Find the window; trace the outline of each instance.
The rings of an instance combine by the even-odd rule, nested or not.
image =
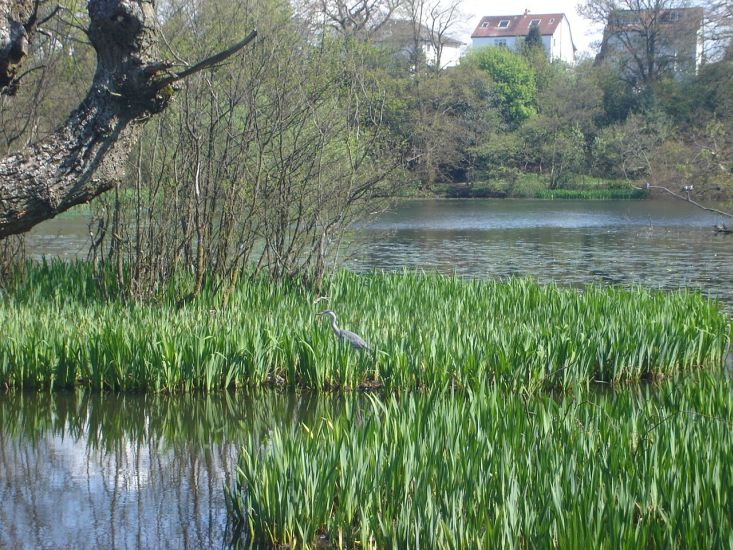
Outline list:
[[[555,21],[554,17],[553,19],[552,17],[549,21],[550,24],[554,23]]]
[[[497,26],[499,27],[497,28],[508,28],[510,21],[508,20],[500,20]]]
[[[494,42],[496,46],[500,46],[505,47],[507,46],[507,42],[506,39],[498,39]]]
[[[678,12],[670,11],[672,12],[667,12],[664,17],[663,20],[670,22],[676,22],[680,20],[680,13]]]
[[[483,22],[482,24],[481,22],[481,27],[484,28],[485,28],[489,27],[489,23],[487,22]]]
[[[541,21],[541,19],[532,19],[529,24],[529,28],[537,27],[540,25]]]

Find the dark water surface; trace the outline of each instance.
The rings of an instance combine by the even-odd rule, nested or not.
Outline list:
[[[715,234],[712,227],[726,219],[679,201],[650,201],[419,200],[407,202],[378,221],[360,229],[358,242],[345,262],[352,270],[361,271],[376,268],[390,270],[408,268],[431,269],[474,277],[503,277],[513,275],[530,275],[542,281],[575,284],[594,282],[637,284],[658,288],[696,288],[728,301],[733,294],[733,235]]]
[[[405,201],[375,222],[356,228],[351,248],[341,254],[345,265],[354,271],[414,269],[428,269],[474,277],[533,276],[544,282],[554,281],[564,285],[597,282],[644,285],[656,288],[696,288],[733,305],[733,235],[715,234],[713,226],[730,220],[679,201],[654,200],[640,201],[499,200],[426,200]],[[89,242],[87,219],[82,214],[43,222],[28,235],[30,257],[85,258]]]
[[[300,422],[319,418],[340,404],[337,398],[275,393],[172,397],[145,395],[95,395],[77,392],[56,394],[0,393],[0,548],[219,548],[225,546],[226,516],[223,487],[231,480],[239,447],[251,437],[255,445],[268,445],[268,432],[275,424],[299,429]],[[733,304],[733,237],[714,234],[711,227],[725,220],[680,202],[640,201],[468,201],[420,200],[406,202],[374,223],[358,229],[355,242],[343,263],[353,270],[419,268],[478,277],[530,275],[542,280],[574,285],[594,281],[667,288],[694,287]],[[84,257],[88,243],[88,230],[83,215],[50,221],[36,227],[29,237],[31,256]]]

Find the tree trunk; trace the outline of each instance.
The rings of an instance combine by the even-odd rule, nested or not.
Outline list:
[[[36,17],[36,4],[31,0],[0,0],[0,92],[10,95],[15,92],[16,86],[17,72],[23,59],[27,54],[28,38],[35,25]]]
[[[0,238],[26,231],[39,222],[51,218],[75,205],[86,202],[115,186],[124,176],[128,154],[140,136],[144,120],[167,107],[174,94],[173,83],[179,79],[229,57],[254,38],[254,32],[234,46],[178,74],[169,73],[170,64],[158,60],[157,35],[153,0],[88,0],[90,22],[88,35],[97,55],[97,67],[90,89],[81,104],[61,127],[42,141],[0,160]],[[3,66],[3,55],[12,48],[3,50],[3,20],[23,24],[7,0],[0,0],[0,71]],[[22,0],[17,4],[31,4],[35,3]],[[30,23],[35,24],[35,12]]]

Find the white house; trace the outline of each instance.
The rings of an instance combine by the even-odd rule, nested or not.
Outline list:
[[[425,25],[419,25],[418,45],[428,65],[434,65],[438,59],[438,47],[440,50],[440,69],[457,65],[466,45],[462,42],[449,36],[431,32]],[[415,29],[412,21],[396,19],[388,21],[375,32],[374,39],[376,43],[395,51],[396,55],[408,59],[412,56],[415,45]]]
[[[483,17],[471,36],[472,42],[472,47],[495,46],[501,46],[516,50],[520,49],[530,31],[534,27],[538,27],[545,51],[551,61],[560,60],[570,63],[574,63],[576,50],[568,20],[563,13],[543,14],[532,14],[525,10],[524,14],[517,15],[487,16]]]

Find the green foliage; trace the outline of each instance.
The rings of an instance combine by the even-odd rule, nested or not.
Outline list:
[[[532,154],[529,158],[531,164],[541,171],[549,172],[550,187],[554,188],[570,174],[582,173],[585,161],[585,136],[577,125],[573,124],[559,127],[555,126],[552,120],[543,116],[528,121],[522,128],[521,133],[524,140]]]
[[[518,132],[506,132],[499,130],[498,124],[483,136],[483,140],[475,147],[474,152],[477,159],[477,164],[480,174],[476,179],[499,178],[514,181],[520,172],[519,167],[524,165],[526,151],[522,137]]]
[[[537,113],[537,96],[536,77],[533,70],[524,57],[505,48],[497,47],[485,47],[472,50],[463,58],[462,63],[475,66],[486,72],[492,79],[497,106],[503,114],[505,122],[513,128]]]
[[[609,180],[584,176],[570,176],[562,181],[554,188],[548,188],[547,178],[538,174],[507,171],[503,174],[497,172],[492,180],[478,181],[469,186],[448,185],[441,189],[442,195],[451,198],[515,198],[593,200],[617,200],[640,199],[648,196],[645,191],[633,185],[628,180]]]
[[[587,189],[589,190],[573,189],[554,188],[552,189],[544,189],[534,194],[533,198],[555,200],[555,199],[578,200],[622,200],[641,199],[647,196],[647,192],[642,189]]]
[[[89,264],[29,266],[24,280],[9,287],[0,304],[0,323],[5,329],[0,345],[0,386],[58,389],[80,385],[98,389],[126,390],[185,391],[283,384],[292,387],[326,390],[367,387],[397,390],[416,388],[478,387],[487,383],[533,392],[546,388],[585,385],[594,380],[621,382],[722,364],[728,344],[728,319],[717,304],[694,293],[589,286],[582,290],[540,285],[530,280],[482,281],[420,273],[357,275],[341,272],[325,282],[325,290],[342,326],[360,334],[378,350],[374,356],[356,353],[336,341],[327,324],[314,316],[313,298],[287,279],[276,284],[265,278],[249,277],[232,293],[227,309],[218,309],[218,296],[213,287],[204,288],[199,299],[181,308],[174,303],[175,285],[161,297],[161,303],[133,303],[105,299],[99,288],[114,291],[114,271],[95,274]]]
[[[371,399],[371,410],[363,410],[347,400],[342,413],[302,425],[300,430],[273,429],[266,444],[254,436],[245,444],[240,458],[236,489],[228,492],[231,517],[256,545],[283,545],[291,547],[464,548],[495,548],[509,546],[545,547],[550,543],[562,548],[726,547],[733,543],[733,466],[728,458],[733,452],[733,388],[729,377],[718,374],[662,384],[657,390],[646,388],[638,393],[577,392],[560,398],[545,395],[532,398],[483,386],[465,395],[443,395],[434,393]]]
[[[539,26],[532,26],[524,40],[527,47],[532,48],[543,48],[542,37],[540,31]]]
[[[671,134],[672,127],[668,118],[664,113],[657,111],[631,115],[624,123],[607,127],[599,131],[593,143],[592,150],[594,162],[594,172],[599,175],[622,178],[637,179],[649,175],[652,170],[651,158],[654,152]]]
[[[606,66],[602,66],[594,69],[590,75],[595,80],[602,91],[603,95],[603,106],[604,114],[600,124],[605,125],[624,121],[631,113],[639,110],[641,106],[641,96],[626,82],[619,78],[618,73],[611,68]]]
[[[543,84],[537,94],[538,111],[536,115],[526,120],[516,129],[507,128],[497,124],[489,131],[485,133],[483,141],[475,149],[480,179],[494,178],[511,179],[512,172],[533,172],[546,177],[550,188],[554,188],[574,174],[588,173],[589,144],[597,131],[595,121],[601,111],[601,90],[590,80],[586,79],[583,72],[576,72],[563,64],[547,62],[543,53],[533,56],[531,51],[526,51],[525,55],[535,65],[537,74],[541,75]]]

